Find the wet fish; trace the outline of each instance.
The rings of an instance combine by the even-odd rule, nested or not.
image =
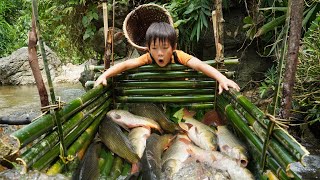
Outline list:
[[[199,161],[205,163],[206,163],[214,168],[227,172],[232,180],[254,180],[254,177],[252,173],[247,169],[238,165],[236,161],[225,155],[217,151],[210,151],[204,150],[196,146],[191,144],[189,147],[188,151],[191,155],[191,156],[195,158]]]
[[[206,125],[196,120],[191,117],[184,117],[182,118],[186,121],[184,122],[180,122],[179,125],[182,129],[186,131],[188,136],[192,141],[193,142],[200,147],[206,150],[216,150],[217,148],[217,137],[213,129]]]
[[[235,137],[231,131],[230,132],[226,126],[218,126],[217,129],[216,133],[218,138],[218,142],[219,148],[221,152],[236,160],[238,164],[242,166],[242,167],[246,167],[248,163],[248,153],[243,143],[240,142],[237,137]]]
[[[194,180],[203,180],[207,179],[207,180],[211,179],[218,180],[229,180],[230,178],[229,174],[227,172],[218,170],[204,163],[197,161],[195,158],[191,157],[184,162],[182,167],[178,172],[173,175],[172,179]],[[163,174],[162,173],[161,179],[165,180],[166,179],[168,178]]]
[[[191,142],[187,135],[178,135],[177,137],[172,144],[164,153],[162,159],[162,170],[168,178],[172,178],[172,176],[180,170],[183,165],[183,162],[187,160],[190,156],[190,154],[188,150],[189,149],[189,145]]]
[[[165,132],[170,133],[174,133],[181,130],[179,126],[175,123],[170,120],[164,112],[164,111],[159,108],[159,107],[152,103],[131,103],[129,106],[129,111],[136,115],[146,117],[155,120],[161,127]]]
[[[137,155],[141,158],[145,149],[146,145],[147,138],[149,137],[151,132],[150,128],[146,127],[135,127],[137,128],[133,128],[128,135],[128,138],[131,143],[132,144],[135,151]]]
[[[135,115],[125,110],[119,110],[115,109],[108,112],[107,115],[116,123],[125,129],[128,130],[131,128],[137,127],[144,126],[156,129],[160,132],[162,132],[162,130],[159,124],[155,121],[149,118],[144,117]]]
[[[74,172],[72,178],[72,179],[77,180],[93,180],[98,179],[99,175],[99,165],[98,161],[100,152],[101,150],[101,142],[99,141],[95,141],[91,143],[86,152],[78,167]]]
[[[125,159],[129,162],[134,164],[138,163],[140,159],[138,155],[135,153],[134,148],[129,140],[127,136],[125,136],[120,127],[107,116],[106,117],[102,122],[99,128],[99,135],[102,141],[112,152]]]
[[[146,148],[144,152],[141,160],[142,168],[142,179],[149,179],[156,180],[160,179],[161,173],[161,157],[163,152],[165,148],[167,148],[169,144],[174,137],[173,135],[167,134],[160,136],[156,134],[151,134],[151,136],[147,139]]]

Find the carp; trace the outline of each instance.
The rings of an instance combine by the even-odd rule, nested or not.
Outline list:
[[[141,158],[145,149],[146,145],[147,138],[149,137],[151,132],[150,128],[146,127],[138,127],[134,128],[129,132],[128,137],[129,140],[133,146],[134,149],[137,155]]]
[[[116,109],[109,111],[107,114],[112,120],[120,126],[129,131],[130,128],[139,127],[143,126],[153,128],[159,131],[160,132],[162,132],[162,130],[159,124],[155,121],[149,118],[144,117],[136,115],[133,114],[128,111],[124,110],[119,110]]]
[[[132,103],[130,104],[129,105],[129,111],[136,115],[146,117],[155,120],[161,127],[164,131],[170,133],[174,133],[178,131],[181,131],[180,127],[175,123],[170,120],[162,109],[152,103]]]
[[[242,166],[242,167],[246,167],[248,163],[248,153],[243,143],[240,142],[234,135],[231,131],[230,132],[226,126],[218,126],[217,129],[216,133],[218,138],[218,145],[221,152],[236,160],[238,164]]]
[[[173,140],[174,136],[170,134],[167,134],[160,136],[154,133],[147,139],[146,148],[141,159],[142,169],[142,179],[160,179],[161,173],[161,157],[163,152],[169,145],[172,140]]]
[[[99,136],[101,140],[112,152],[125,159],[129,162],[133,164],[137,164],[140,160],[139,156],[136,154],[134,148],[128,138],[122,131],[120,127],[107,116],[106,117],[106,118],[102,120],[101,124],[99,128]]]

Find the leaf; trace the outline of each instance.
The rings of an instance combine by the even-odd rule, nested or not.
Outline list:
[[[99,18],[97,13],[94,12],[92,15],[95,20],[99,20],[97,19]]]
[[[183,118],[184,112],[183,113],[184,108],[181,108],[181,109],[174,113],[173,117],[177,119],[177,123],[181,122],[182,118]]]
[[[252,17],[248,16],[244,18],[243,21],[245,24],[253,24],[253,20]]]
[[[84,27],[87,27],[89,24],[89,20],[87,16],[84,16],[82,19],[82,23]]]

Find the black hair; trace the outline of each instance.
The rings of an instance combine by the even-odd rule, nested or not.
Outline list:
[[[146,40],[147,46],[149,49],[152,42],[152,40],[154,44],[159,37],[159,41],[163,43],[164,42],[167,40],[168,40],[172,48],[174,48],[176,44],[177,40],[176,32],[174,28],[169,24],[165,22],[153,22],[149,27],[146,32]]]

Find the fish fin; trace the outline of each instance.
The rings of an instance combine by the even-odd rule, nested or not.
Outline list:
[[[190,144],[190,141],[187,139],[183,138],[179,138],[178,140],[186,144]]]
[[[140,171],[140,167],[139,163],[134,163],[133,165],[132,163],[131,174],[139,173],[138,172]]]
[[[193,116],[197,113],[194,111],[190,111],[185,108],[183,110],[183,118],[190,118],[195,117]]]
[[[188,125],[186,123],[180,122],[178,123],[180,128],[185,132],[187,132],[189,129]]]

